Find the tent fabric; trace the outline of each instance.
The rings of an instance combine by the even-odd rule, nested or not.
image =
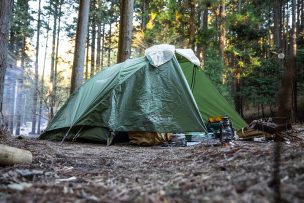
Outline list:
[[[195,54],[192,49],[176,49],[175,52],[179,55],[183,57],[189,61],[190,62],[199,67],[200,66],[200,62],[198,58],[195,55]]]
[[[51,122],[41,137],[47,139],[55,131],[61,131],[66,133],[73,129],[79,128],[82,126],[94,128],[101,128],[108,129],[112,131],[127,131],[162,132],[184,132],[207,131],[187,81],[175,56],[171,60],[156,68],[151,65],[146,57],[142,58],[128,60],[123,63],[117,64],[100,72],[82,86],[73,94],[59,111]]]
[[[203,71],[193,64],[183,58],[179,58],[180,64],[183,71],[192,90],[192,92],[196,101],[204,121],[208,121],[208,118],[216,116],[228,116],[232,122],[234,129],[239,130],[247,125],[243,118],[239,115],[228,101],[223,97]]]
[[[155,67],[158,67],[163,64],[169,61],[173,58],[175,50],[175,46],[173,45],[165,44],[161,44],[159,45],[155,45],[145,50],[145,55],[148,59],[149,60],[151,65]]]
[[[92,141],[105,142],[109,143],[109,138],[113,138],[111,132],[128,132],[132,131],[147,132],[169,133],[182,132],[198,132],[207,131],[203,119],[207,121],[209,117],[218,116],[228,116],[232,121],[236,130],[246,126],[246,123],[218,91],[205,74],[198,67],[197,59],[192,50],[181,51],[170,45],[167,50],[165,47],[162,54],[160,49],[154,49],[145,57],[135,59],[131,59],[119,64],[114,65],[101,71],[84,84],[73,94],[69,98],[50,123],[40,138],[45,139],[61,139],[65,136],[68,139],[84,139]],[[166,55],[166,61],[153,63],[151,55],[155,55],[155,50],[159,56]],[[172,52],[173,47],[177,55],[167,53]]]

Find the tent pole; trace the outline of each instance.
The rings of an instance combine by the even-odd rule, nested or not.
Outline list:
[[[65,135],[60,143],[61,146],[62,144],[68,135],[73,126],[71,126]]]
[[[77,133],[72,140],[73,141],[74,141],[79,137],[80,133],[84,127],[83,125]]]

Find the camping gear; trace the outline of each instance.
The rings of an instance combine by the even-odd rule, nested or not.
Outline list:
[[[0,144],[0,164],[1,166],[5,166],[17,164],[31,163],[32,161],[32,154],[30,151],[17,148],[8,146],[6,145]]]
[[[179,134],[173,134],[172,137],[171,142],[171,146],[178,147],[183,147],[187,146],[187,142],[186,139],[185,134],[177,133]]]
[[[145,57],[128,60],[105,69],[98,73],[84,84],[74,93],[57,113],[44,132],[40,137],[42,139],[61,140],[66,139],[73,140],[85,140],[105,142],[113,139],[108,139],[112,132],[128,132],[132,131],[149,132],[208,132],[202,118],[206,118],[216,115],[229,115],[233,123],[236,123],[237,130],[246,125],[242,118],[235,112],[231,106],[216,89],[205,74],[199,68],[199,61],[192,50],[188,49],[176,49],[171,45],[157,45],[146,50]]]
[[[229,117],[217,116],[216,117],[212,117],[208,118],[208,122],[206,125],[208,132],[210,132],[210,136],[207,136],[213,139],[219,139],[221,143],[229,142],[235,139],[234,134],[234,129],[230,120]]]
[[[172,139],[172,133],[162,133],[144,132],[128,132],[128,136],[130,140],[130,143],[135,145],[144,146],[159,145],[168,142]]]
[[[237,133],[240,139],[245,140],[254,140],[254,138],[258,138],[262,137],[268,140],[272,140],[276,137],[274,135],[279,133],[283,131],[291,130],[292,126],[289,120],[289,119],[282,117],[270,117],[268,118],[262,118],[257,120],[253,120],[249,125],[237,131]]]
[[[220,140],[222,143],[226,143],[231,141],[234,140],[234,130],[232,126],[232,124],[228,117],[223,117],[222,121],[219,123],[221,123],[220,134]]]
[[[191,142],[192,140],[192,135],[191,134],[187,134],[186,133],[185,138],[187,142]]]

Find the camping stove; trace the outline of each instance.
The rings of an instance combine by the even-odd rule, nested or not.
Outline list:
[[[232,124],[229,118],[227,117],[223,117],[222,121],[219,123],[221,123],[220,128],[220,139],[221,143],[228,143],[234,140],[235,139],[234,136],[234,130],[232,126]]]

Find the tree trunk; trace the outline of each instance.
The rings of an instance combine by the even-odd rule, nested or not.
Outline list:
[[[3,98],[5,74],[7,66],[8,45],[8,39],[10,28],[10,19],[12,4],[13,0],[2,0],[0,6],[0,56],[0,113],[2,113]]]
[[[55,65],[54,71],[53,86],[53,97],[54,101],[53,102],[54,106],[54,110],[56,113],[57,109],[56,101],[57,99],[57,81],[58,67],[59,43],[60,40],[59,39],[61,27],[61,15],[62,5],[64,0],[61,0],[60,3],[59,7],[59,11],[58,16],[59,14],[58,20],[58,24],[56,44],[56,48]]]
[[[74,59],[72,71],[71,86],[70,94],[71,92],[71,94],[80,87],[83,81],[83,71],[85,52],[85,45],[87,33],[90,5],[90,0],[80,0],[80,6],[78,18],[76,37],[76,41],[74,55]]]
[[[96,72],[101,70],[101,56],[100,58],[101,54],[101,36],[102,38],[101,33],[101,25],[102,24],[98,23],[97,30],[97,48],[96,53],[97,51],[96,62]]]
[[[95,42],[96,36],[96,25],[94,21],[94,19],[91,21],[93,21],[92,23],[91,38],[92,36],[91,43],[91,69],[90,76],[92,77],[95,73],[95,46],[96,40]]]
[[[281,42],[280,25],[280,12],[281,14],[280,0],[274,0],[274,7],[273,11],[274,15],[274,41],[276,48],[276,49],[280,49],[281,47]]]
[[[226,17],[225,8],[225,0],[220,0],[220,16],[219,35],[220,33],[219,40],[219,51],[221,59],[224,63],[224,56],[225,42],[226,38],[225,29],[225,15]]]
[[[209,31],[208,30],[208,9],[207,5],[204,9],[203,14],[202,24],[202,28],[204,31],[205,32]],[[205,64],[206,60],[206,56],[207,44],[208,43],[204,42],[203,47],[203,61]]]
[[[296,119],[297,107],[297,87],[296,72],[297,68],[296,67],[296,54],[297,50],[296,35],[296,0],[292,0],[292,16],[291,35],[290,52],[292,62],[291,66],[291,70],[293,85],[292,89],[293,113],[294,118]]]
[[[195,50],[195,41],[196,27],[195,22],[191,22],[193,23],[190,23],[190,27],[189,32],[190,30],[189,39],[189,48],[190,46],[193,51]],[[190,19],[194,20],[195,19],[196,19],[195,15],[196,17],[195,2],[192,0],[190,2],[189,0],[190,8]]]
[[[110,21],[109,26],[110,26],[109,31],[109,37],[108,52],[108,68],[110,66],[111,62],[111,47],[112,39],[111,41],[112,37],[112,24]]]
[[[40,21],[41,11],[41,0],[39,0],[38,18],[37,25],[37,30],[36,47],[36,53],[35,57],[36,57],[35,63],[34,88],[33,102],[32,113],[33,113],[32,118],[32,129],[31,133],[34,134],[35,134],[36,130],[36,117],[37,119],[36,113],[37,109],[38,91],[38,71],[39,53],[39,49],[40,35],[41,19]]]
[[[22,44],[21,61],[21,66],[22,70],[20,78],[18,80],[17,91],[17,95],[16,114],[16,129],[15,133],[16,135],[20,135],[21,120],[23,107],[24,103],[23,105],[24,87],[24,80],[25,64],[25,60],[26,52],[25,54],[26,48],[26,40],[24,36]]]
[[[53,17],[53,24],[52,45],[51,64],[50,78],[50,82],[52,85],[50,88],[50,96],[49,100],[50,106],[49,119],[51,120],[54,116],[54,105],[55,101],[54,94],[54,87],[55,73],[56,47],[56,40],[57,26],[58,8],[57,4],[55,4],[54,12]]]
[[[39,112],[39,116],[37,132],[39,135],[41,131],[41,127],[42,111],[43,104],[44,88],[44,82],[45,72],[46,62],[48,46],[49,36],[49,28],[48,30],[50,18],[48,18],[47,29],[47,33],[45,47],[44,59],[43,63],[43,67],[41,79],[41,86],[40,95]]]
[[[292,78],[293,80],[291,66],[293,61],[291,58],[287,58],[287,59],[281,62],[284,64],[285,68],[282,78],[281,85],[278,96],[278,109],[277,116],[280,117],[292,118],[291,105],[292,105],[291,102],[292,94],[291,96],[292,90],[292,82],[293,84]]]
[[[236,71],[235,84],[235,89],[236,93],[235,100],[235,108],[238,113],[242,116],[242,105],[241,88],[241,80],[239,76],[240,75],[240,71],[238,71],[240,70]]]
[[[142,0],[141,3],[142,1],[141,8],[142,6],[141,11],[141,27],[142,31],[145,31],[146,30],[146,26],[148,19],[147,8],[147,4],[146,0]]]
[[[134,0],[121,0],[120,14],[120,18],[119,39],[118,46],[117,63],[118,63],[122,62],[129,58],[131,54],[132,31],[133,11],[134,4]]]
[[[240,13],[242,8],[242,0],[239,0],[238,3],[238,13]]]
[[[88,80],[89,70],[89,56],[90,40],[89,29],[88,29],[87,33],[88,31],[86,42],[86,52],[85,67],[85,80]]]
[[[103,23],[102,36],[102,40],[101,55],[101,68],[105,67],[104,66],[104,62],[105,48],[105,22]]]

